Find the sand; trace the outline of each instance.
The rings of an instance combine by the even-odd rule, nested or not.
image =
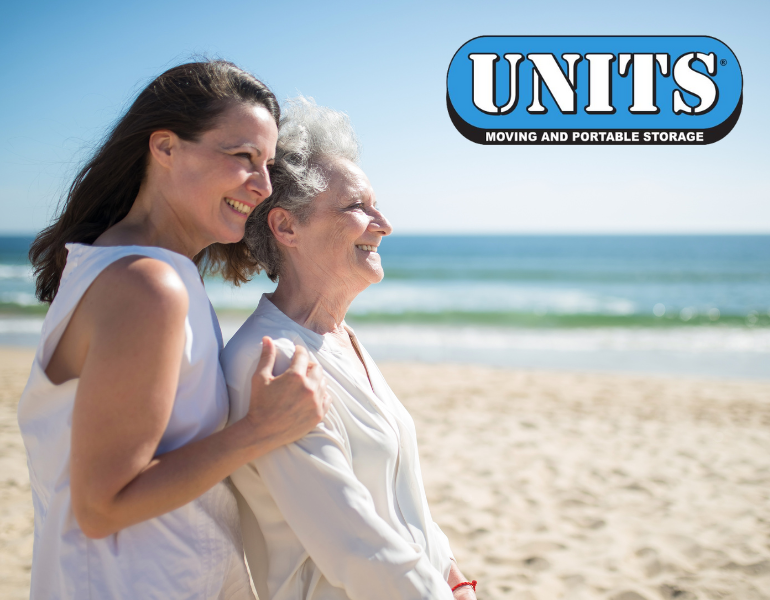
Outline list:
[[[718,599],[751,600],[770,597],[770,384],[702,381],[633,376],[508,371],[456,366],[386,365],[384,374],[416,420],[426,486],[434,518],[448,535],[464,575],[480,580],[478,598],[550,599],[675,600]]]
[[[478,596],[482,599],[551,600],[690,600],[770,598],[770,383],[729,382],[638,376],[500,370],[478,367],[390,363],[381,365],[386,377],[416,419],[423,473],[434,518],[447,534],[465,576],[479,580]],[[0,348],[0,599],[27,598],[33,534],[31,501],[24,451],[16,422],[16,403],[28,376],[32,351]]]
[[[35,351],[0,348],[0,597],[4,600],[15,600],[29,597],[29,583],[34,529],[32,504],[25,450],[19,431],[16,414],[17,404],[27,380]]]

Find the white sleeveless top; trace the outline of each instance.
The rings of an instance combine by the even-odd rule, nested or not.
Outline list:
[[[68,243],[68,257],[57,295],[46,316],[31,373],[19,404],[18,419],[28,458],[35,517],[31,599],[81,599],[104,600],[133,598],[152,599],[253,599],[243,557],[237,505],[229,485],[223,481],[199,498],[171,512],[124,529],[101,540],[86,538],[72,513],[69,470],[72,415],[78,379],[54,386],[45,374],[46,367],[80,299],[99,274],[114,261],[127,256],[147,256],[167,263],[180,275],[189,295],[189,308],[185,323],[186,340],[172,414],[155,455],[159,455],[208,436],[225,426],[229,413],[228,392],[218,359],[223,345],[220,328],[195,265],[186,257],[163,248],[136,246],[100,247]]]

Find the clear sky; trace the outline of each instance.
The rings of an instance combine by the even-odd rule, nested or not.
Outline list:
[[[57,199],[91,148],[139,90],[162,71],[197,54],[229,59],[267,82],[281,100],[301,93],[349,114],[364,147],[362,165],[396,231],[404,233],[770,233],[770,42],[767,34],[769,1],[536,2],[350,2],[162,1],[158,0],[38,2],[5,2],[0,10],[0,47],[5,58],[0,99],[0,233],[39,231],[53,215]],[[477,146],[461,136],[449,121],[445,101],[447,67],[458,47],[478,35],[711,35],[728,44],[741,62],[744,80],[744,110],[734,130],[724,140],[710,146],[648,147],[590,146]]]

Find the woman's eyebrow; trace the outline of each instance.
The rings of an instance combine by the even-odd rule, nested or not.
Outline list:
[[[251,149],[255,152],[258,157],[262,157],[262,152],[258,146],[252,143],[244,143],[226,146],[221,146],[225,150],[231,150],[241,148],[247,148]]]
[[[376,198],[372,200],[372,196],[375,195],[371,193],[367,190],[359,189],[354,192],[351,196],[354,200],[365,203],[370,200],[373,207],[377,209],[378,203]]]

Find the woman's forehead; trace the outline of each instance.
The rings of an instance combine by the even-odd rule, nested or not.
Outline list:
[[[328,163],[325,167],[326,174],[329,180],[329,188],[334,190],[337,195],[358,196],[368,196],[374,194],[367,176],[357,165],[346,159],[338,159],[331,163]]]
[[[215,127],[211,131],[212,136],[230,145],[245,144],[253,143],[264,138],[277,138],[278,131],[275,122],[267,109],[258,105],[241,103],[228,107],[217,122]]]

